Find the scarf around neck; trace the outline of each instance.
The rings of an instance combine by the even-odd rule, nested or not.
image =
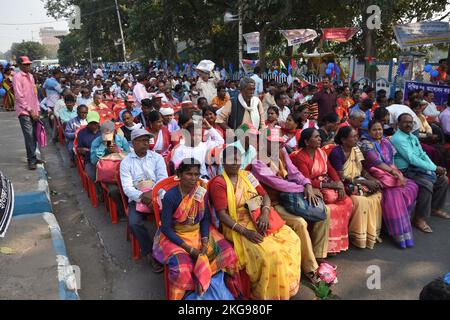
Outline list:
[[[250,108],[247,104],[245,100],[242,95],[243,94],[239,94],[238,99],[243,108],[250,113],[250,115],[251,121],[254,127],[258,129],[260,128],[260,122],[259,105],[260,101],[258,97],[252,97],[250,104]]]

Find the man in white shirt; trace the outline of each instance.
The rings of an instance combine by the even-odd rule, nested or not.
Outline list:
[[[424,94],[424,100],[428,102],[428,106],[426,108],[423,112],[424,115],[428,117],[439,117],[440,113],[437,109],[437,108],[434,102],[433,103],[434,97],[434,93],[429,91],[426,91]]]
[[[135,101],[135,104],[137,108],[142,108],[141,100],[145,99],[149,99],[149,95],[146,89],[145,85],[148,81],[145,75],[142,74],[138,76],[138,83],[134,86],[133,93],[133,97]]]
[[[200,171],[202,178],[210,179],[206,166],[206,159],[208,151],[224,144],[225,142],[221,135],[204,119],[203,122],[205,129],[204,134],[207,139],[207,142],[202,142],[202,127],[201,123],[196,123],[192,124],[183,132],[185,136],[178,146],[174,149],[171,161],[175,166],[176,169],[182,161],[187,158],[193,158],[200,162],[201,166]]]
[[[283,126],[286,122],[288,117],[291,113],[291,111],[288,106],[287,106],[289,102],[289,98],[285,93],[279,92],[275,94],[275,101],[277,106],[279,110],[279,116],[278,120],[279,124]]]
[[[98,79],[95,80],[95,85],[92,89],[92,95],[93,97],[96,93],[100,94],[103,94],[103,89],[104,89],[103,87],[102,80]]]
[[[199,78],[196,85],[196,88],[199,93],[200,97],[203,97],[207,99],[209,105],[210,104],[211,104],[213,99],[217,96],[217,90],[216,86],[219,81],[220,81],[220,76],[219,79],[215,73],[213,78],[210,78],[210,74],[204,71],[198,70],[197,71],[199,75]]]
[[[95,71],[94,76],[94,78],[101,77],[99,78],[104,79],[104,75],[102,69],[101,70],[101,65],[98,65],[98,67]]]
[[[275,97],[276,89],[276,88],[272,86],[270,87],[269,87],[267,91],[268,91],[265,95],[263,101],[264,112],[267,113],[269,107],[276,105]]]
[[[78,97],[77,98],[77,106],[82,105],[90,106],[93,102],[93,98],[89,89],[87,88],[83,88],[80,93],[82,95]]]
[[[142,204],[148,207],[152,207],[152,191],[141,191],[141,189],[147,188],[151,189],[159,182],[167,178],[168,176],[165,162],[162,156],[154,152],[149,150],[150,133],[144,129],[137,129],[132,131],[131,137],[134,150],[120,163],[120,177],[123,190],[129,201],[128,212],[128,222],[130,230],[137,239],[141,249],[141,255],[146,257],[151,265],[154,272],[159,273],[163,271],[163,267],[152,258],[152,254],[153,240],[144,224],[148,216],[136,210],[137,204]]]
[[[412,133],[415,134],[420,128],[421,121],[420,120],[411,108],[405,105],[398,104],[394,104],[386,108],[389,112],[390,116],[390,126],[396,129],[397,128],[398,120],[399,116],[406,113],[411,115],[413,117],[414,123]]]
[[[263,81],[261,77],[260,76],[261,70],[259,66],[256,66],[254,70],[254,74],[251,78],[255,81],[256,87],[254,94],[255,97],[259,97],[261,93],[263,93],[264,92]]]

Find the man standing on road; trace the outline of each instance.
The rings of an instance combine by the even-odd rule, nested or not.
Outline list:
[[[52,76],[47,79],[46,80],[43,85],[44,90],[45,88],[46,98],[46,106],[52,109],[54,108],[57,101],[59,100],[63,90],[59,81],[61,79],[62,73],[59,69],[54,69],[52,72]]]
[[[36,130],[36,124],[39,119],[40,107],[33,75],[31,73],[31,65],[32,63],[27,56],[21,56],[18,60],[20,71],[13,77],[13,84],[16,101],[16,112],[18,116],[24,137],[27,154],[28,166],[29,170],[36,170],[38,164],[42,164],[42,161],[37,159],[36,154],[37,143]]]

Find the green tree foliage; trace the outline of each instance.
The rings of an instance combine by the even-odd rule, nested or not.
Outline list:
[[[20,56],[27,56],[32,60],[36,60],[45,58],[47,56],[47,52],[45,47],[41,44],[38,42],[27,41],[27,42],[24,41],[20,43],[13,43],[11,47],[11,54],[17,58]]]
[[[77,37],[81,50],[84,54],[83,58],[88,59],[90,54],[85,50],[91,45],[93,58],[96,62],[99,57],[104,61],[123,61],[122,45],[117,41],[120,39],[120,32],[116,10],[115,2],[110,0],[45,0],[45,6],[48,15],[56,19],[70,17],[72,13],[71,6],[76,5],[80,6],[82,27],[81,30],[72,30],[72,33],[78,33]],[[69,61],[76,61],[80,58],[78,49],[73,55],[70,51],[60,49],[59,53],[70,55],[68,56],[59,56],[60,60]],[[138,1],[130,0],[119,0],[120,13],[126,16],[126,11]],[[63,47],[70,47],[73,39],[66,37],[62,42]],[[125,32],[125,41],[128,45],[127,37]],[[67,44],[63,42],[70,42]]]
[[[310,28],[320,32],[322,28],[359,26],[360,31],[349,43],[324,43],[323,49],[334,51],[338,54],[355,55],[362,60],[369,55],[384,60],[398,56],[400,50],[394,39],[393,25],[418,21],[431,20],[435,13],[444,11],[447,1],[439,0],[349,0],[331,1],[309,0],[184,0],[177,1],[166,0],[119,0],[127,48],[131,56],[144,60],[160,58],[175,62],[205,58],[211,59],[218,63],[237,61],[238,51],[238,23],[224,24],[223,17],[225,12],[229,11],[236,15],[241,8],[244,19],[244,33],[260,31],[261,50],[260,57],[264,65],[266,59],[287,58],[293,54],[286,48],[286,40],[277,32],[281,29]],[[50,16],[57,18],[68,17],[71,5],[78,5],[81,9],[82,30],[75,31],[83,53],[91,40],[94,59],[101,56],[105,60],[114,61],[123,59],[120,45],[114,45],[120,36],[114,1],[110,0],[44,0]],[[365,11],[370,4],[377,4],[381,9],[382,30],[369,31],[365,28],[366,22]],[[301,50],[310,52],[320,44],[320,37],[313,42],[301,46]],[[80,53],[75,51],[68,61],[80,60]],[[60,50],[61,54],[72,54],[67,50]],[[365,40],[369,40],[372,45],[368,47]],[[73,41],[66,37],[65,41]]]
[[[78,62],[82,62],[83,61],[87,62],[88,53],[86,47],[82,45],[83,41],[82,40],[82,33],[78,31],[73,31],[64,37],[60,44],[58,52],[59,61],[61,65],[74,65]]]

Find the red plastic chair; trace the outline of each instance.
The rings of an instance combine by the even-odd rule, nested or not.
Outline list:
[[[134,260],[138,260],[141,258],[140,251],[140,247],[139,243],[137,239],[131,232],[129,228],[129,224],[127,220],[126,235],[126,239],[127,241],[131,241],[132,249],[132,259]],[[123,208],[126,215],[128,218],[128,203],[129,203],[128,199],[123,190],[123,189],[120,176],[120,172],[119,169],[116,173],[116,179],[118,183],[119,190],[121,195]]]
[[[152,192],[152,197],[153,201],[152,201],[154,212],[157,227],[159,228],[161,226],[160,211],[160,199],[158,195],[159,191],[162,190],[167,191],[171,189],[179,184],[179,180],[177,176],[173,176],[159,182],[154,188]],[[168,274],[169,270],[167,266],[164,266],[164,275],[165,279],[166,297],[168,301],[170,298],[170,284]]]
[[[77,130],[74,142],[74,151],[76,155],[78,172],[82,181],[83,187],[87,192],[88,196],[91,200],[91,203],[94,208],[98,208],[98,200],[95,188],[95,183],[90,179],[85,170],[84,160],[84,156],[78,153],[77,148],[78,143],[77,136],[79,131],[84,128],[84,126]]]
[[[94,182],[91,181],[85,170],[84,160],[84,156],[79,153],[78,154],[77,147],[78,143],[77,136],[79,131],[85,127],[83,126],[78,129],[75,135],[74,145],[74,149],[73,149],[76,155],[77,167],[78,172],[82,181],[82,184],[84,189],[87,193],[89,198],[91,199],[91,203],[94,208],[98,208],[98,201]]]
[[[139,243],[137,239],[132,233],[127,222],[126,235],[126,239],[127,241],[131,241],[132,249],[132,259],[135,260],[140,260],[141,256],[140,251],[140,247]],[[116,179],[119,189],[121,195],[123,208],[126,215],[128,218],[128,203],[129,203],[128,199],[123,190],[123,189],[120,177],[120,172],[119,169],[116,173]],[[148,215],[148,220],[152,222],[152,215]]]
[[[55,116],[54,119],[54,125],[56,126],[58,137],[58,141],[60,144],[64,144],[66,140],[65,139],[63,126],[59,118],[60,117]]]
[[[110,196],[108,187],[105,183],[101,183],[102,191],[105,202],[105,208],[110,215],[112,225],[113,224],[118,224],[118,219],[117,206],[113,198]]]

